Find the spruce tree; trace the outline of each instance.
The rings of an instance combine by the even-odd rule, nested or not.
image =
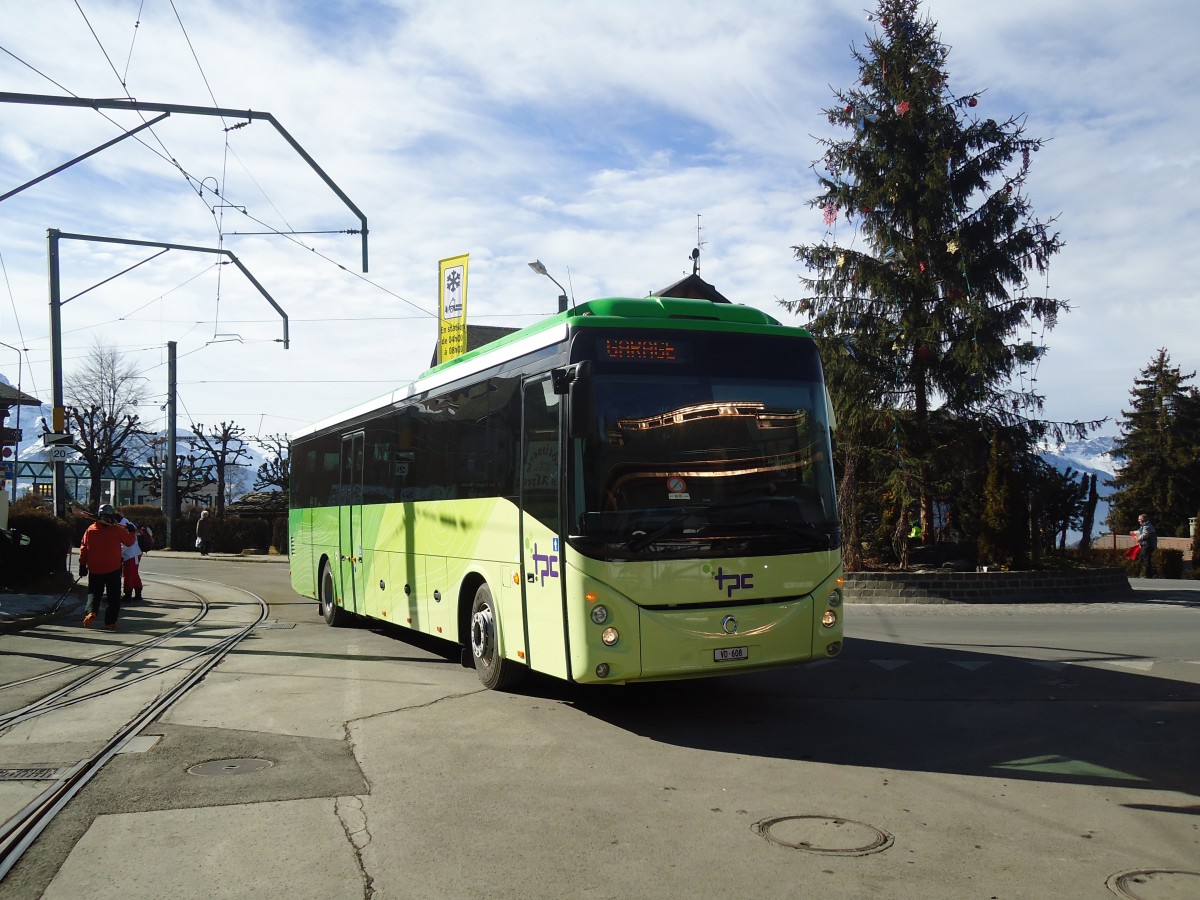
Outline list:
[[[1185,375],[1178,366],[1172,365],[1167,349],[1159,349],[1155,357],[1136,379],[1130,393],[1130,409],[1122,411],[1119,436],[1114,443],[1112,455],[1125,463],[1109,485],[1116,488],[1110,518],[1116,527],[1126,530],[1135,528],[1138,515],[1144,512],[1150,516],[1160,534],[1187,536],[1188,519],[1200,503],[1200,393],[1186,383],[1195,377],[1195,372]]]
[[[1063,301],[1040,295],[1028,279],[1031,272],[1045,273],[1050,259],[1062,245],[1051,220],[1036,219],[1025,187],[1032,159],[1044,142],[1027,136],[1023,117],[983,118],[986,101],[981,92],[955,93],[950,89],[947,46],[940,41],[934,21],[920,14],[918,0],[880,0],[864,48],[851,50],[859,72],[858,84],[835,92],[836,104],[824,111],[830,123],[848,134],[819,140],[825,155],[813,164],[822,190],[810,205],[821,210],[828,230],[822,242],[792,248],[807,268],[802,299],[781,301],[789,311],[805,314],[828,355],[841,355],[846,365],[831,367],[830,380],[836,393],[840,376],[853,386],[841,392],[859,411],[837,408],[840,422],[891,422],[887,445],[919,495],[923,532],[934,533],[932,485],[938,450],[931,434],[931,409],[964,418],[983,432],[1016,428],[1031,442],[1045,433],[1084,435],[1089,424],[1040,422],[1043,398],[1036,392],[1033,373],[1045,347],[1033,337],[1034,324],[1044,335],[1068,307]]]
[[[1008,436],[998,431],[993,436],[990,449],[978,545],[979,558],[981,562],[1009,567],[1023,567],[1027,560],[1025,549],[1028,543],[1028,516],[1022,493],[1018,488],[1017,464],[1013,445]]]

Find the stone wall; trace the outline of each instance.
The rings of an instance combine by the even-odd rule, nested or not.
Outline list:
[[[1107,568],[1070,572],[1039,572],[1025,571],[1003,572],[863,572],[845,574],[844,599],[849,603],[986,603],[1081,602],[1131,599],[1133,592],[1123,568]]]

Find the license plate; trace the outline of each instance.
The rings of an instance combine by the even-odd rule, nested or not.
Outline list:
[[[713,650],[714,662],[719,662],[735,660],[744,660],[748,659],[748,647],[742,647],[722,648]]]

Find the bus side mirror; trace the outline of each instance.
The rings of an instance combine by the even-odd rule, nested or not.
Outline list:
[[[568,404],[567,408],[568,422],[568,436],[572,438],[585,438],[591,436],[594,430],[594,410],[592,364],[589,360],[575,365],[574,377],[567,388]]]

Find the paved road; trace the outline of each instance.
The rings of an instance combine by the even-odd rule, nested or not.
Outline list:
[[[145,729],[146,741],[113,759],[0,884],[0,897],[431,897],[708,897],[1083,898],[1200,896],[1200,641],[1200,595],[1160,584],[1133,603],[1018,606],[850,606],[846,658],[813,667],[698,682],[582,690],[540,678],[515,695],[486,692],[446,646],[381,628],[329,629],[286,585],[286,564],[159,557],[147,562],[148,597],[221,581],[257,592],[271,604],[271,618],[162,719]],[[131,610],[119,638],[83,631],[69,621],[1,638],[5,676],[19,661],[23,673],[80,656],[99,641],[133,640],[150,607]],[[64,764],[78,758],[80,746],[29,726],[16,743],[15,729],[0,734],[0,765]],[[224,760],[267,760],[268,769]]]

